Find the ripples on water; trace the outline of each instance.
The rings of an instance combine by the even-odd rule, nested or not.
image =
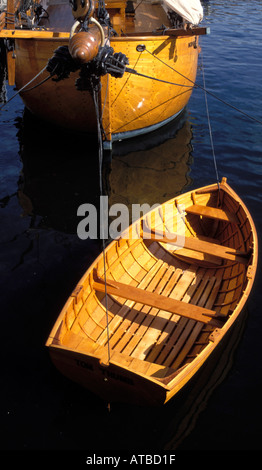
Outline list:
[[[261,420],[261,373],[259,348],[261,323],[260,316],[261,295],[256,287],[249,303],[249,317],[232,365],[231,349],[218,360],[219,368],[204,372],[211,382],[206,385],[194,384],[196,401],[190,392],[179,408],[170,407],[166,413],[158,412],[154,416],[146,411],[125,407],[115,408],[109,413],[96,398],[66,380],[53,370],[44,347],[45,340],[60,309],[87,266],[100,250],[99,241],[80,241],[76,235],[77,220],[76,209],[83,202],[98,203],[98,168],[90,165],[90,159],[97,157],[96,145],[91,142],[84,148],[68,135],[60,134],[24,116],[21,100],[17,97],[0,111],[0,133],[1,139],[0,160],[1,246],[0,259],[2,287],[2,342],[5,352],[2,364],[2,425],[4,432],[1,442],[1,449],[97,449],[162,450],[167,449],[198,450],[254,450],[260,447],[259,429]],[[111,203],[124,202],[161,202],[182,191],[211,183],[216,179],[211,149],[203,90],[195,89],[179,129],[169,128],[167,142],[155,141],[155,146],[147,149],[144,142],[140,141],[141,151],[117,148],[111,165],[106,166],[104,175]],[[261,43],[262,1],[203,1],[205,12],[204,24],[211,27],[211,35],[201,38],[202,52],[200,56],[197,83],[202,84],[202,60],[204,65],[206,87],[222,99],[262,120]],[[260,237],[261,229],[261,170],[262,126],[207,95],[209,111],[219,176],[227,176],[229,182],[245,201],[253,216]],[[12,96],[13,90],[7,86],[7,97]],[[74,161],[64,156],[69,154],[74,154]],[[259,271],[256,286],[261,282]],[[3,100],[6,91],[4,87],[1,95]]]

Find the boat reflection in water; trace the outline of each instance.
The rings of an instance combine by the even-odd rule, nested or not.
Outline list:
[[[241,340],[243,334],[248,313],[245,307],[229,335],[207,362],[196,377],[190,382],[177,401],[171,402],[169,407],[164,411],[172,417],[167,425],[167,419],[163,427],[164,430],[163,435],[164,437],[160,445],[163,449],[168,450],[179,449],[183,442],[190,434],[196,426],[198,418],[207,407],[209,400],[216,389],[226,378],[232,368],[234,361],[234,355]]]
[[[96,206],[99,202],[99,171],[98,150],[96,138],[87,135],[85,143],[75,135],[60,131],[42,123],[35,118],[25,109],[23,118],[19,124],[18,138],[20,145],[20,155],[23,165],[19,185],[19,198],[25,212],[36,216],[41,217],[41,226],[55,230],[76,234],[78,221],[77,212],[79,205],[88,202]],[[89,156],[93,156],[91,165]]]
[[[122,203],[127,205],[130,209],[132,204],[141,204],[148,203],[150,206],[156,203],[160,204],[179,194],[187,187],[191,180],[188,174],[190,170],[190,166],[192,158],[191,153],[191,146],[192,132],[186,111],[180,119],[165,128],[165,134],[158,131],[147,139],[139,140],[133,142],[133,146],[128,145],[128,153],[124,154],[126,146],[115,146],[109,177],[109,196],[110,205],[116,203]]]
[[[7,72],[6,69],[6,58],[4,41],[0,39],[0,105],[6,102],[6,89],[5,84]]]
[[[78,207],[82,204],[88,203],[93,204],[99,211],[99,201],[100,191],[98,145],[96,138],[91,136],[87,137],[87,144],[73,134],[58,132],[47,126],[40,125],[26,109],[23,119],[19,126],[20,153],[23,164],[23,168],[19,185],[19,193],[20,201],[26,213],[33,213],[43,217],[42,222],[45,226],[71,233],[77,233],[77,225],[80,220],[77,214]],[[147,140],[145,136],[132,140],[127,146],[124,142],[114,146],[111,160],[104,162],[102,170],[104,194],[108,196],[109,207],[116,203],[124,203],[131,212],[131,205],[146,203],[150,205],[163,202],[180,193],[190,182],[189,174],[191,158],[191,144],[192,132],[186,111],[181,117],[168,124],[164,130],[153,132]]]
[[[160,451],[186,450],[186,439],[197,426],[198,420],[203,412],[208,408],[209,401],[219,385],[225,380],[233,365],[234,355],[244,332],[245,324],[248,313],[247,309],[244,309],[229,335],[225,339],[199,372],[194,377],[175,397],[162,407],[158,408],[145,408],[120,405],[111,407],[111,411],[114,415],[115,420],[120,428],[124,416],[125,422],[129,423],[131,431],[136,425],[136,433],[135,437],[131,434],[125,436],[132,450],[143,449],[154,449],[155,452]],[[120,433],[118,438],[121,439]]]

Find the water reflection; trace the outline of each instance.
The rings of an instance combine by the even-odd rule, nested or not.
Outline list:
[[[20,156],[23,166],[18,185],[18,200],[23,209],[25,219],[38,220],[38,225],[34,224],[34,234],[26,240],[31,244],[25,246],[23,256],[13,271],[12,279],[16,279],[18,288],[23,289],[25,281],[20,274],[34,271],[39,280],[34,289],[35,305],[38,311],[38,320],[41,324],[41,332],[33,334],[37,350],[31,364],[42,359],[43,341],[59,311],[56,304],[65,300],[77,280],[78,272],[84,269],[83,250],[95,253],[94,244],[78,245],[76,233],[77,221],[77,206],[86,202],[98,204],[99,194],[99,174],[96,141],[89,140],[87,144],[69,135],[57,134],[55,130],[38,126],[26,112],[22,119],[17,121]],[[113,405],[110,414],[104,403],[87,391],[70,382],[54,370],[48,359],[43,364],[41,370],[34,377],[35,387],[45,391],[44,397],[38,395],[33,401],[44,438],[45,448],[68,449],[86,449],[87,443],[89,448],[99,449],[138,450],[146,449],[163,450],[178,449],[193,428],[211,393],[224,377],[231,364],[230,359],[240,337],[241,323],[221,355],[219,351],[216,356],[180,394],[165,407],[156,410],[122,405]],[[185,112],[184,119],[168,128],[164,141],[156,134],[147,147],[144,141],[133,142],[134,146],[128,148],[122,143],[115,147],[111,162],[104,164],[104,185],[111,205],[120,201],[130,207],[132,203],[161,203],[185,190],[191,184],[190,167],[192,160],[192,127]],[[25,298],[20,299],[20,318],[31,324],[35,312],[26,308],[28,291]],[[39,443],[25,426],[27,446],[33,447]],[[67,246],[74,255],[61,262],[61,245]],[[45,426],[41,409],[46,411],[47,403],[49,407],[49,421],[53,424]],[[22,406],[16,412],[23,422],[25,417]],[[92,419],[92,434],[83,425]],[[21,359],[30,353],[25,345],[21,354]],[[27,387],[21,391],[21,399],[26,400]],[[33,248],[33,242],[37,237],[38,253]],[[66,233],[72,233],[73,237],[65,239]],[[44,295],[48,300],[41,305]],[[51,288],[50,282],[55,282],[55,288]],[[43,270],[39,270],[41,260]],[[30,424],[35,419],[30,417]]]
[[[88,136],[84,143],[82,138],[45,126],[34,119],[26,109],[23,118],[20,122],[18,136],[20,147],[20,156],[23,166],[18,185],[19,200],[25,213],[41,216],[41,227],[50,228],[68,233],[76,233],[78,220],[77,211],[79,205],[88,202],[97,206],[99,197],[99,182],[98,151],[97,142],[94,137]]]
[[[231,369],[235,352],[242,336],[248,311],[243,311],[235,329],[231,332],[214,352],[210,359],[190,382],[183,388],[181,392],[163,407],[155,409],[151,409],[114,405],[111,412],[113,417],[116,433],[113,437],[114,441],[116,439],[120,449],[126,449],[126,443],[127,442],[132,450],[152,449],[155,451],[166,451],[181,450],[186,439],[194,429],[198,419],[207,406],[210,397],[214,391],[225,378]],[[128,423],[125,427],[125,442],[123,441],[122,430],[122,426],[123,415],[125,418],[125,422]],[[112,440],[108,441],[112,446]]]
[[[99,399],[63,377],[53,369],[44,347],[44,343],[59,312],[80,277],[99,250],[96,243],[80,243],[76,233],[78,204],[88,202],[97,204],[99,199],[98,166],[96,148],[90,140],[84,143],[69,135],[58,133],[21,116],[19,97],[7,106],[1,122],[2,181],[1,188],[1,238],[2,310],[1,325],[4,332],[12,331],[12,342],[8,334],[2,336],[2,344],[5,355],[2,365],[2,449],[81,449],[86,452],[92,449],[132,450],[195,449],[259,449],[261,376],[258,372],[261,313],[259,288],[255,293],[245,335],[241,336],[244,323],[238,325],[220,357],[213,357],[196,381],[164,409],[151,410],[122,406],[113,406],[110,413]],[[192,128],[187,117],[179,129],[171,129],[165,142],[161,141],[162,131],[155,142],[138,140],[135,149],[120,143],[114,147],[112,162],[104,166],[104,184],[111,203],[122,202],[128,205],[134,202],[160,203],[191,185],[191,173],[196,187],[213,182],[214,176],[203,95],[196,88],[190,100]],[[251,10],[243,0],[234,2],[203,0],[207,22],[211,24],[211,35],[202,39],[206,68],[207,87],[228,100],[259,113],[260,72],[261,1],[253,1]],[[261,234],[261,228],[260,128],[235,117],[217,102],[209,100],[215,144],[222,176],[227,176],[251,207]],[[240,336],[243,342],[235,358],[235,365],[230,379],[217,388],[231,366],[232,356]],[[0,73],[0,101],[6,101],[5,75]],[[208,402],[207,417],[202,423],[199,415]],[[247,42],[243,22],[252,33]],[[17,127],[21,162],[17,155]],[[191,142],[195,145],[192,153]]]
[[[175,416],[174,420],[171,419],[168,425],[165,429],[166,434],[165,442],[163,442],[163,448],[167,450],[183,449],[184,442],[194,429],[199,415],[204,411],[207,406],[209,399],[217,387],[224,381],[233,365],[234,354],[242,337],[248,312],[245,308],[234,328],[229,334],[203,367],[189,385],[181,398],[180,396],[180,403],[176,403],[176,407],[170,415]]]
[[[125,155],[119,152],[113,157],[109,177],[110,204],[118,203],[122,203],[126,205],[130,208],[132,204],[140,204],[147,203],[150,205],[157,203],[161,204],[183,191],[191,181],[189,174],[192,159],[191,150],[192,129],[185,112],[179,122],[171,128],[173,135],[169,131],[169,136],[166,132],[164,142],[160,143],[155,141],[151,136],[152,147],[137,151],[130,149],[129,153]]]
[[[100,192],[98,147],[96,138],[91,136],[83,137],[60,132],[46,126],[41,125],[31,116],[29,112],[25,110],[23,118],[18,124],[18,137],[20,149],[20,156],[23,166],[18,185],[18,196],[25,215],[36,215],[41,216],[41,227],[50,228],[68,233],[77,233],[77,225],[80,220],[77,214],[77,209],[81,204],[90,203],[95,205],[98,210]],[[192,131],[186,112],[180,119],[176,120],[159,133],[152,133],[147,145],[146,139],[123,143],[114,146],[111,162],[105,160],[102,173],[104,192],[108,197],[109,207],[116,203],[122,203],[127,206],[131,216],[131,205],[147,203],[151,206],[156,203],[161,203],[180,193],[190,182],[191,147]]]
[[[4,40],[0,39],[0,104],[6,102],[6,88],[5,84],[7,72],[6,71],[6,56],[5,49]]]

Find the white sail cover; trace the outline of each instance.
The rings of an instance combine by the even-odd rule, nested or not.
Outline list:
[[[0,0],[0,12],[5,9],[6,9],[7,5],[7,0]]]
[[[185,20],[194,25],[198,24],[202,21],[203,17],[203,8],[201,4],[200,0],[163,0],[165,5],[169,8],[177,13]]]

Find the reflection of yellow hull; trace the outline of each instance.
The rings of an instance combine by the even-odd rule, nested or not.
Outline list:
[[[165,83],[125,72],[122,78],[114,78],[108,74],[101,77],[100,108],[105,139],[110,141],[124,138],[152,130],[167,122],[181,112],[189,100],[196,75],[198,56],[198,35],[197,28],[188,33],[183,30],[176,31],[174,35],[159,35],[155,32],[167,18],[160,6],[147,4],[137,8],[136,19],[132,20],[115,14],[116,8],[109,9],[113,25],[119,35],[111,37],[110,44],[115,52],[121,52],[127,56],[130,68],[141,74],[157,79],[175,83],[175,85]],[[68,78],[59,82],[49,81],[30,91],[20,93],[27,108],[34,114],[56,125],[77,131],[96,132],[96,117],[92,97],[88,91],[78,91],[75,86],[75,82],[80,72],[74,72]],[[57,48],[68,43],[68,37],[41,37],[41,31],[38,37],[16,38],[16,85],[19,90],[45,67]],[[63,28],[57,24],[59,12],[50,14],[48,30],[53,31],[70,31],[73,20],[71,10],[63,6]],[[149,8],[154,14],[151,21],[146,13]],[[45,70],[37,81],[41,81],[48,74]],[[55,27],[50,27],[51,19]]]

